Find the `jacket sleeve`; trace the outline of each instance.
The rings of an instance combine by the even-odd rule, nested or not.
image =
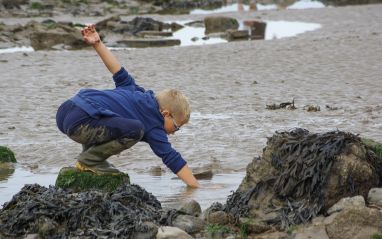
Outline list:
[[[148,143],[155,154],[162,159],[162,161],[175,175],[179,171],[186,165],[186,161],[182,157],[175,149],[173,149],[164,130],[159,128],[154,128],[146,133],[143,140]]]
[[[135,82],[134,78],[126,71],[124,67],[121,67],[121,69],[113,75],[113,79],[115,83],[116,88],[121,87],[133,91],[138,91],[145,92],[145,89],[142,87],[138,86]]]

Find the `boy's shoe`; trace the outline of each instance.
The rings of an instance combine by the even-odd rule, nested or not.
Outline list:
[[[120,171],[111,164],[106,161],[104,161],[98,164],[92,166],[86,165],[82,163],[77,161],[75,167],[81,171],[86,172],[92,172],[98,175],[118,175],[122,173],[121,171]]]

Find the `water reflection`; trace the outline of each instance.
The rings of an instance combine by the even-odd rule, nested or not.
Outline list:
[[[320,24],[300,22],[276,21],[265,21],[266,25],[265,36],[265,40],[270,40],[296,36],[297,35],[309,31],[313,31],[318,29],[322,26]],[[181,39],[181,46],[200,45],[208,44],[225,43],[229,41],[219,36],[209,36],[205,34],[205,27],[197,27],[187,26],[186,24],[193,21],[180,21],[175,22],[184,26],[183,28],[175,32],[173,36],[167,39]],[[249,30],[248,27],[244,26],[244,22],[240,22],[239,30]]]
[[[131,183],[140,185],[149,192],[156,196],[161,203],[163,207],[171,207],[176,208],[182,203],[193,199],[199,202],[202,208],[204,209],[211,205],[211,203],[216,201],[224,203],[227,197],[232,191],[236,190],[244,176],[244,173],[224,174],[216,174],[211,179],[205,180],[199,180],[203,188],[197,189],[192,189],[185,186],[185,184],[174,175],[170,173],[165,173],[160,176],[155,176],[145,173],[129,172]],[[50,185],[54,185],[59,169],[57,169],[57,173],[35,174],[20,167],[17,167],[12,170],[7,170],[3,171],[0,167],[0,208],[6,202],[10,200],[14,194],[18,193],[25,184],[32,184],[36,183],[46,187]]]
[[[220,8],[215,9],[211,10],[195,9],[189,12],[191,14],[209,14],[224,13],[231,12],[256,10],[261,11],[267,10],[288,9],[302,9],[319,8],[323,8],[326,6],[322,2],[309,0],[302,0],[296,1],[292,0],[290,1],[281,1],[277,4],[265,4],[257,3],[249,5],[240,3],[240,1],[236,3],[228,4]]]
[[[14,163],[0,163],[0,182],[6,180],[15,172],[15,168]]]

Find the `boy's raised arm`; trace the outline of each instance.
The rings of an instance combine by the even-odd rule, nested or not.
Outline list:
[[[121,68],[121,66],[117,58],[111,52],[103,43],[100,38],[99,35],[96,30],[95,25],[92,25],[85,27],[81,32],[85,41],[89,44],[93,46],[97,53],[100,57],[108,69],[113,75],[118,72]]]

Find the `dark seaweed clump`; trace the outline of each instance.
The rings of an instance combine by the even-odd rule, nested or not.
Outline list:
[[[272,205],[272,200],[277,199],[282,205],[274,205],[268,208],[268,212],[275,212],[278,216],[265,220],[268,224],[277,225],[285,229],[292,225],[304,223],[308,221],[319,214],[324,204],[324,187],[334,160],[341,153],[347,152],[352,144],[361,144],[361,139],[354,134],[338,131],[329,132],[321,134],[311,134],[308,130],[298,128],[288,132],[277,132],[270,138],[268,138],[267,146],[271,146],[273,150],[271,157],[271,165],[276,173],[263,179],[253,187],[246,191],[241,192],[237,191],[228,197],[227,203],[223,209],[227,212],[233,214],[236,218],[249,216],[250,210],[250,201],[262,197],[266,194],[273,194],[270,198],[269,204]],[[371,151],[367,151],[365,160],[373,166],[380,175],[381,172],[381,166],[375,155]],[[356,193],[353,181],[349,178],[348,186],[346,190],[352,190],[352,194]]]
[[[161,218],[161,204],[153,195],[136,185],[125,185],[120,187],[115,191],[111,193],[105,193],[97,191],[93,191],[74,193],[64,189],[53,187],[46,188],[37,184],[32,185],[25,185],[0,211],[0,238],[18,238],[27,234],[38,233],[40,236],[48,238],[67,238],[71,237],[102,238],[131,238],[140,233],[150,233],[151,230],[158,230],[156,227],[150,227],[143,222],[151,222],[158,225]],[[151,233],[156,235],[156,231]]]

